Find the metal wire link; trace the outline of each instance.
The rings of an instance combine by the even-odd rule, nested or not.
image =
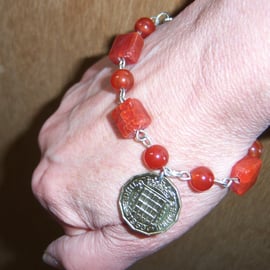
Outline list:
[[[125,88],[121,88],[119,94],[119,99],[120,103],[122,103],[126,101],[126,90]],[[126,62],[124,57],[121,57],[117,60],[119,60],[119,69],[124,69],[126,65]]]
[[[119,69],[124,69],[126,65],[126,62],[124,57],[120,57],[122,58],[119,58]]]
[[[151,18],[156,26],[159,25],[160,25],[166,22],[172,21],[173,18],[171,17],[170,16],[167,12],[162,12],[160,13],[156,16],[151,17]]]
[[[137,130],[136,132],[135,139],[137,142],[141,142],[144,146],[148,148],[148,147],[152,146],[152,141],[150,137],[146,132],[147,131],[141,130]]]
[[[120,103],[122,103],[126,101],[126,89],[125,88],[121,88],[119,94],[119,99]]]
[[[214,181],[215,183],[220,185],[225,188],[229,188],[233,183],[237,183],[238,185],[240,183],[238,178],[226,178],[222,179],[215,179]]]
[[[167,167],[164,167],[163,170],[164,175],[170,177],[174,177],[178,178],[183,181],[187,181],[191,180],[191,175],[189,171],[182,170],[180,171],[174,170]]]

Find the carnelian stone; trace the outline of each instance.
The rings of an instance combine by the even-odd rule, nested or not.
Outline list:
[[[127,90],[131,89],[134,84],[134,78],[132,74],[129,70],[125,69],[118,69],[120,70],[116,70],[111,77],[111,84],[114,89],[118,91],[120,91],[121,88],[123,88],[126,90]]]
[[[247,156],[237,162],[233,167],[231,173],[231,178],[238,178],[239,180],[239,184],[234,182],[230,187],[232,191],[239,195],[242,195],[248,191],[255,183],[259,174],[262,163],[263,162],[259,159],[260,158]]]
[[[263,148],[263,147],[260,141],[256,140],[249,149],[248,152],[248,156],[260,158],[262,154]]]
[[[166,165],[168,161],[169,157],[168,151],[163,146],[159,145],[152,145],[145,150],[143,154],[143,160],[146,166],[151,169],[155,170],[156,169],[160,169]]]
[[[149,18],[141,18],[136,22],[135,26],[135,30],[140,33],[143,38],[144,38],[148,36],[153,32],[154,32],[156,27],[155,26],[154,22]]]
[[[109,55],[109,57],[114,64],[119,64],[119,60],[120,58],[124,58],[126,62],[126,64],[133,64],[137,62],[141,53],[144,43],[144,41],[140,34],[136,32],[131,32],[131,33],[120,35],[117,36],[114,41],[111,49]]]
[[[118,129],[121,134],[124,138],[133,138],[135,135],[136,131],[140,129],[144,129],[151,124],[151,119],[149,115],[139,100],[130,98],[125,101],[117,106],[112,112],[112,117],[115,122]]]
[[[202,166],[201,166],[194,169],[190,172],[191,174],[191,180],[189,181],[191,188],[198,192],[207,190],[211,188],[214,183],[214,175],[210,169],[206,167]]]

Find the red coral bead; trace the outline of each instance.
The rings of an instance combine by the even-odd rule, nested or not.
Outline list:
[[[242,195],[248,191],[255,183],[259,174],[262,163],[262,162],[259,158],[246,156],[246,157],[240,160],[233,166],[230,177],[239,179],[239,183],[235,183],[235,181],[230,187],[232,191],[239,195]]]
[[[191,179],[189,183],[194,190],[200,192],[200,191],[204,191],[210,189],[214,183],[214,176],[212,172],[209,168],[202,166],[196,168],[191,171]]]
[[[118,91],[120,91],[121,88],[123,88],[126,90],[127,90],[131,89],[134,84],[134,78],[132,74],[129,70],[125,69],[118,69],[120,70],[116,70],[111,77],[111,84],[114,89]]]
[[[137,62],[140,56],[144,43],[144,41],[142,37],[139,33],[135,32],[125,34],[117,36],[114,41],[111,49],[109,55],[110,60],[115,64],[119,64],[119,60],[120,58],[124,58],[126,62],[126,64],[133,64]]]
[[[141,18],[136,22],[135,26],[135,30],[140,33],[143,38],[147,37],[149,35],[153,32],[155,31],[155,25],[153,21],[149,18]]]
[[[142,104],[139,100],[135,99],[128,98],[127,100],[117,106],[112,112],[112,118],[114,121],[119,131],[124,138],[133,138],[135,135],[137,130],[144,129],[148,126],[149,126],[151,122],[151,118]]]
[[[168,151],[163,146],[159,145],[152,145],[144,151],[143,156],[143,160],[146,166],[151,169],[155,170],[156,169],[160,169],[165,166],[168,162],[169,156]]]
[[[248,152],[248,156],[253,157],[255,157],[260,158],[262,154],[263,148],[263,147],[260,141],[256,140],[249,149]]]

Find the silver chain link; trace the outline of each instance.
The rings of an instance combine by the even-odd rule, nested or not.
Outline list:
[[[120,57],[119,60],[119,69],[124,69],[126,65],[126,62],[124,57]]]
[[[148,147],[152,146],[152,141],[149,135],[147,134],[145,130],[137,130],[136,132],[135,139],[136,141],[142,143],[145,147],[149,148]]]
[[[240,182],[238,178],[225,178],[223,179],[215,179],[214,181],[215,183],[220,185],[225,188],[229,188],[233,183],[239,184]]]
[[[179,170],[181,171],[176,170],[166,167],[164,167],[162,173],[163,171],[163,175],[166,176],[170,177],[174,177],[178,178],[183,181],[187,181],[191,180],[191,175],[189,171],[183,170]]]
[[[125,88],[121,88],[119,94],[119,99],[120,103],[124,103],[126,100],[126,89]]]

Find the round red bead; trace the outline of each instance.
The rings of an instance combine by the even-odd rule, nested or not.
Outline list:
[[[141,18],[136,22],[135,26],[135,30],[140,33],[143,38],[147,37],[149,35],[153,32],[155,31],[155,25],[153,21],[149,18]]]
[[[114,89],[118,91],[122,88],[123,88],[126,90],[127,90],[131,89],[134,84],[134,78],[132,74],[129,70],[125,69],[119,69],[114,72],[111,77],[111,84]]]
[[[152,145],[144,151],[143,156],[143,160],[146,166],[151,169],[160,169],[165,166],[168,162],[169,156],[168,152],[163,146],[159,145]]]
[[[262,154],[263,148],[263,147],[260,141],[256,140],[249,149],[248,152],[248,156],[253,157],[255,157],[260,158]]]
[[[214,176],[212,172],[209,168],[203,166],[195,168],[191,172],[191,177],[190,184],[192,188],[196,191],[204,191],[210,189],[214,183]]]

